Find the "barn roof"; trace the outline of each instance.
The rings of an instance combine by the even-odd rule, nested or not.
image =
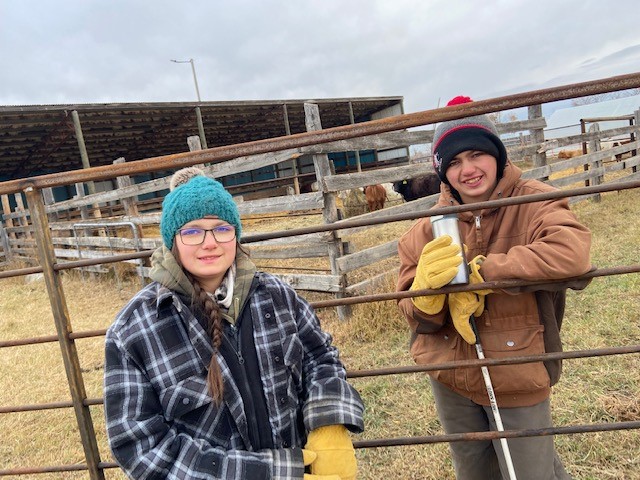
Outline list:
[[[591,119],[631,115],[640,108],[640,95],[635,95],[596,103],[563,108],[555,110],[547,119],[547,126],[545,130],[545,136],[548,138],[556,138],[580,133],[580,123],[582,119]],[[629,125],[628,120],[620,120],[616,121],[609,121],[601,127],[608,129]]]
[[[355,123],[370,120],[372,115],[391,107],[402,108],[402,97],[343,98],[303,100],[243,101],[221,102],[79,104],[20,106],[0,106],[0,181],[83,168],[71,112],[77,111],[91,167],[106,165],[121,157],[130,161],[188,151],[186,138],[198,134],[196,107],[200,108],[207,146],[212,147],[233,144],[287,135],[284,118],[288,118],[290,134],[305,132],[304,102],[318,103],[323,129],[351,123],[351,111]]]

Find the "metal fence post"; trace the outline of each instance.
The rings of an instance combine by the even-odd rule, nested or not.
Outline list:
[[[77,422],[91,480],[104,480],[104,472],[99,468],[100,458],[95,432],[89,407],[85,404],[86,394],[75,342],[69,336],[72,332],[69,314],[59,272],[53,268],[56,262],[49,225],[44,206],[41,191],[28,186],[25,190],[30,215],[36,238],[37,250],[40,264],[42,268],[50,302],[69,386]]]

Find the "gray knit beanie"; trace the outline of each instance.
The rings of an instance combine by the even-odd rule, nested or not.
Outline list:
[[[469,150],[476,150],[485,152],[497,158],[497,179],[501,178],[507,161],[507,154],[506,149],[500,138],[494,123],[485,115],[478,115],[441,123],[435,129],[432,147],[434,169],[442,182],[449,184],[446,178],[446,171],[452,159],[461,152]],[[463,104],[473,101],[468,97],[458,96],[449,101],[447,106]]]

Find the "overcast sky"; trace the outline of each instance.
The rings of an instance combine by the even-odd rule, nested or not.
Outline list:
[[[210,0],[192,1],[152,0],[0,0],[0,105],[135,102],[173,102],[197,100],[190,63],[178,64],[169,61],[193,58],[202,101],[297,99],[386,96],[403,96],[406,113],[436,108],[460,93],[478,100],[640,71],[640,17],[637,0],[598,1],[582,0],[479,1],[431,0]]]

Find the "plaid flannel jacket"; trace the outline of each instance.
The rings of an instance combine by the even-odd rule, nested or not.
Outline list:
[[[248,441],[247,424],[240,394],[223,358],[217,355],[225,381],[224,402],[218,407],[212,403],[206,384],[206,370],[213,351],[209,337],[189,309],[174,292],[155,282],[142,289],[118,315],[107,333],[105,365],[105,410],[110,447],[116,459],[130,478],[141,479],[302,479],[304,471],[301,448],[306,440],[306,433],[323,425],[343,424],[355,432],[363,431],[363,405],[359,395],[346,381],[346,373],[329,334],[321,330],[318,319],[309,305],[290,287],[272,275],[257,272],[259,283],[244,308],[250,308],[254,323],[254,336],[275,449],[253,451]]]

